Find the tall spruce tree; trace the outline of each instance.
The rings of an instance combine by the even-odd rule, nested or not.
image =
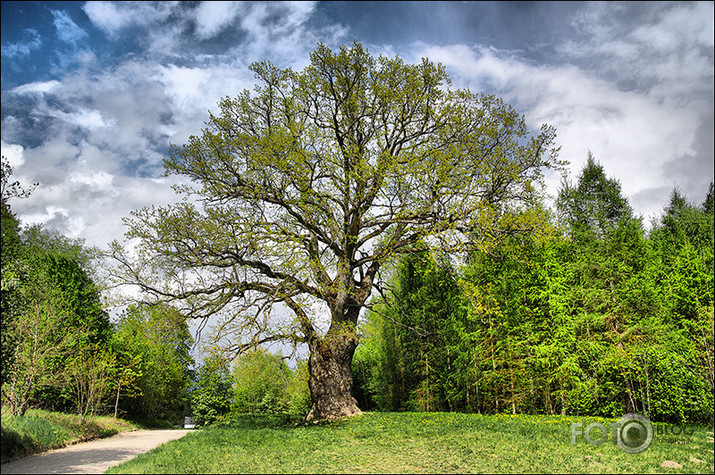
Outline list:
[[[610,231],[619,225],[621,221],[633,218],[633,212],[627,200],[622,194],[620,182],[615,179],[607,178],[602,165],[596,161],[593,155],[589,151],[586,163],[579,176],[575,186],[567,181],[563,183],[556,202],[558,215],[563,225],[565,225],[574,239],[602,238]]]

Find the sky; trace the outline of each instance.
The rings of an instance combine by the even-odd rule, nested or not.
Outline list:
[[[700,205],[713,178],[714,2],[230,2],[1,2],[1,150],[13,168],[13,178],[27,186],[38,181],[39,185],[29,198],[11,200],[11,206],[23,225],[38,224],[102,249],[126,232],[121,219],[141,207],[177,202],[172,185],[178,178],[164,178],[162,163],[170,144],[185,144],[189,136],[198,134],[219,100],[254,86],[251,62],[268,60],[278,66],[302,69],[319,41],[333,48],[358,40],[374,55],[397,55],[414,64],[424,56],[445,66],[455,86],[500,96],[523,114],[529,127],[537,132],[543,122],[555,126],[561,159],[568,161],[571,180],[575,180],[590,151],[609,176],[618,179],[631,205],[646,225],[660,214],[675,186],[693,203]],[[547,182],[551,194],[556,194],[562,178],[552,173]]]

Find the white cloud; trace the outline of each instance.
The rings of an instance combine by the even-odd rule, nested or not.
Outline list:
[[[656,183],[669,183],[668,168],[672,161],[693,154],[700,117],[688,102],[663,101],[646,91],[623,91],[614,83],[594,76],[587,71],[573,66],[547,66],[535,65],[508,54],[500,54],[492,49],[476,47],[455,46],[451,47],[424,47],[419,53],[446,66],[457,86],[467,86],[473,91],[493,91],[515,106],[519,112],[524,113],[530,127],[535,131],[544,122],[556,127],[557,141],[562,147],[560,158],[571,161],[570,176],[575,177],[583,166],[589,149],[605,166],[607,174],[620,180],[624,191],[629,197],[645,193]],[[638,202],[637,211],[648,217],[658,213],[663,203]],[[550,184],[553,194],[560,183],[558,177],[552,177]]]
[[[208,106],[204,99],[212,85],[217,85],[218,78],[213,75],[217,70],[198,67],[182,67],[173,65],[161,66],[157,69],[157,74],[152,78],[160,81],[163,85],[165,95],[171,98],[177,110],[190,111],[192,114],[199,106]],[[226,84],[219,84],[218,88],[225,88]]]
[[[678,53],[683,46],[712,48],[715,42],[714,35],[714,7],[712,2],[702,2],[688,3],[684,2],[675,4],[670,8],[659,13],[656,22],[639,26],[626,36],[648,45],[659,52],[668,53]]]
[[[25,225],[41,224],[53,219],[58,219],[58,217],[66,218],[69,217],[69,213],[67,209],[63,207],[53,206],[47,206],[42,211],[33,213],[27,213],[22,217]]]
[[[232,30],[235,44],[218,46],[222,52],[218,55],[224,60],[248,63],[269,58],[276,64],[296,66],[296,62],[301,66],[306,63],[307,54],[320,40],[331,45],[345,36],[347,29],[339,25],[324,25],[318,32],[311,29],[308,23],[316,9],[317,2],[285,1],[269,2],[201,2],[197,4],[186,2],[126,2],[122,3],[88,2],[84,8],[91,20],[111,37],[116,37],[123,33],[130,34],[146,47],[146,52],[160,58],[172,58],[184,63],[191,57],[195,63],[208,57],[201,48],[224,31]]]
[[[29,36],[29,40],[10,43],[6,43],[2,45],[2,56],[10,58],[19,58],[28,56],[42,47],[42,40],[36,29],[26,29],[25,32],[26,36]]]
[[[215,110],[219,100],[226,96],[232,96],[247,88],[251,88],[255,82],[253,75],[246,66],[218,65],[206,67],[182,67],[171,64],[157,67],[154,74],[151,78],[161,83],[164,90],[164,94],[177,119],[177,125],[188,125],[195,128],[192,133],[196,133],[203,125],[203,121],[208,119],[208,109]]]
[[[259,61],[269,58],[275,64],[283,66],[303,67],[307,64],[308,52],[312,51],[320,40],[330,46],[343,39],[347,33],[347,29],[339,25],[326,25],[319,31],[313,31],[307,23],[315,11],[316,2],[289,2],[252,2],[240,17],[240,26],[247,34],[246,41],[236,50],[240,57],[248,58],[248,62]]]
[[[241,4],[237,2],[227,1],[204,1],[199,4],[196,9],[196,31],[198,36],[203,39],[212,37],[229,25],[239,13]]]
[[[29,94],[43,94],[52,92],[56,89],[61,86],[61,82],[54,80],[39,82],[34,82],[22,85],[12,89],[13,93],[22,95]]]
[[[24,163],[23,152],[23,146],[18,144],[9,144],[2,140],[0,144],[1,155],[7,158],[9,165],[13,168],[19,167]]]
[[[101,171],[99,172],[89,172],[81,173],[77,172],[73,173],[69,176],[69,181],[81,185],[96,189],[103,192],[113,192],[113,176],[105,171]]]
[[[122,220],[134,210],[151,203],[160,204],[175,202],[178,198],[170,187],[177,179],[154,180],[161,172],[161,160],[170,140],[182,144],[190,134],[198,133],[210,107],[227,91],[221,89],[244,75],[229,67],[195,72],[196,81],[186,81],[187,71],[134,61],[129,61],[97,74],[82,70],[59,81],[26,85],[7,92],[7,99],[14,94],[33,98],[32,113],[37,130],[27,130],[27,121],[12,119],[9,113],[3,122],[3,138],[15,136],[19,132],[42,135],[42,143],[23,150],[18,146],[3,142],[3,151],[13,155],[12,164],[22,163],[20,179],[24,183],[41,182],[30,199],[13,201],[13,211],[22,217],[23,225],[39,223],[70,236],[86,238],[88,245],[104,247],[113,239],[120,239],[125,231]],[[216,94],[209,104],[207,94]],[[53,122],[48,126],[44,118],[52,118]]]
[[[712,51],[715,33],[713,20],[714,12],[712,2],[680,2],[656,4],[645,14],[639,13],[637,25],[631,28],[624,25],[624,5],[598,2],[589,2],[573,24],[586,38],[579,40],[571,40],[560,46],[560,51],[570,59],[581,61],[584,66],[591,68],[593,73],[600,76],[608,74],[617,79],[634,81],[640,88],[658,87],[651,92],[658,92],[664,99],[675,93],[679,96],[692,93],[693,88],[700,89],[703,75],[713,75]]]
[[[88,37],[87,33],[75,23],[67,13],[63,11],[53,10],[52,13],[54,20],[54,25],[56,29],[58,37],[64,42],[75,45],[80,41]]]
[[[91,130],[107,127],[110,127],[113,123],[105,121],[99,111],[95,110],[81,109],[75,112],[68,113],[56,110],[49,111],[49,115],[69,124],[76,125]]]
[[[93,1],[91,2],[86,2],[83,8],[90,19],[95,25],[109,34],[114,34],[121,29],[127,26],[131,23],[131,19],[124,12],[120,12],[116,4],[106,1]]]
[[[23,176],[32,176],[34,181],[40,181],[40,185],[27,200],[16,200],[12,203],[13,209],[21,218],[22,225],[41,224],[69,236],[84,238],[89,245],[105,248],[112,239],[122,239],[125,229],[122,220],[134,210],[150,204],[175,203],[178,199],[171,186],[179,181],[175,178],[168,178],[160,182],[151,177],[143,178],[118,175],[121,170],[122,152],[102,149],[85,142],[72,146],[64,135],[60,135],[39,147],[24,151],[25,163],[22,168]]]
[[[91,1],[84,4],[83,9],[93,23],[110,36],[115,36],[124,29],[131,26],[147,26],[165,21],[173,12],[180,2],[172,1],[148,2],[123,2]]]

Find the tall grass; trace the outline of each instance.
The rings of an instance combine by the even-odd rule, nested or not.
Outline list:
[[[238,416],[166,444],[110,470],[114,473],[404,473],[422,472],[443,473],[465,472],[570,473],[648,473],[673,471],[660,465],[668,460],[682,464],[682,473],[713,473],[713,446],[712,429],[688,425],[687,434],[656,438],[647,450],[639,454],[630,454],[622,451],[609,440],[600,446],[589,445],[582,436],[575,445],[571,443],[571,422],[581,422],[584,427],[593,422],[607,423],[616,421],[597,418],[549,416],[505,415],[486,416],[471,414],[443,413],[368,413],[342,421],[309,426],[284,416]]]
[[[113,435],[119,432],[136,428],[136,424],[124,420],[101,416],[81,420],[78,415],[53,412],[42,410],[28,410],[24,416],[12,416],[8,408],[3,407],[1,418],[1,459],[3,463],[15,458],[30,454],[63,447],[76,442]]]

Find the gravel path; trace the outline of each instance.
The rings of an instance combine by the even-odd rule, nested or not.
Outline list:
[[[1,475],[12,474],[79,474],[102,473],[110,467],[118,464],[171,440],[181,438],[192,430],[138,430],[123,433],[107,438],[86,442],[28,457],[1,465],[0,469]]]

